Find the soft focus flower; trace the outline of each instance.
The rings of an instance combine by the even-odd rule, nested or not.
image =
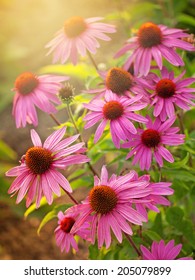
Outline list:
[[[164,240],[160,240],[160,242],[153,241],[150,252],[145,246],[141,245],[140,248],[142,252],[144,261],[145,260],[175,260],[175,259],[178,255],[180,252],[182,248],[182,244],[177,244],[179,245],[174,246],[174,240],[170,240],[165,246],[165,242]],[[177,259],[179,260],[192,260],[192,258],[190,257],[184,257],[182,258]]]
[[[157,212],[160,212],[159,208],[158,210],[158,205],[170,206],[170,202],[165,196],[171,195],[175,192],[170,187],[172,183],[168,182],[164,182],[150,183],[150,175],[144,175],[139,177],[137,173],[135,171],[134,177],[131,178],[130,182],[137,181],[148,181],[149,183],[147,187],[145,187],[150,189],[150,194],[145,197],[143,201],[143,199],[132,199],[131,202],[136,205],[135,206],[137,211],[145,217],[147,218],[148,216],[147,209]]]
[[[146,129],[137,129],[138,133],[132,136],[132,138],[128,140],[129,141],[121,146],[124,148],[131,148],[131,151],[127,154],[127,159],[134,155],[134,158],[132,162],[133,165],[139,162],[141,170],[149,170],[151,165],[152,155],[161,168],[163,165],[163,157],[167,161],[172,163],[175,160],[169,150],[164,147],[164,145],[175,146],[185,143],[184,142],[185,135],[181,134],[175,134],[179,131],[179,127],[171,127],[174,122],[176,118],[172,117],[163,123],[157,117],[153,124],[152,121],[148,116],[148,122],[146,125]]]
[[[13,168],[6,172],[7,176],[13,177],[17,176],[8,191],[8,193],[13,193],[13,195],[18,192],[16,203],[19,203],[27,193],[26,207],[28,207],[35,198],[36,202],[36,207],[39,207],[41,198],[44,196],[50,205],[53,201],[53,197],[52,193],[55,193],[58,197],[60,194],[60,185],[66,192],[72,192],[70,184],[67,180],[57,169],[64,169],[70,165],[84,163],[90,161],[86,156],[78,153],[84,143],[80,143],[70,146],[69,145],[76,141],[79,135],[72,136],[62,140],[66,130],[66,128],[64,127],[52,133],[45,141],[43,145],[40,138],[35,130],[31,130],[31,138],[34,146],[28,149],[26,153],[22,158],[21,165]],[[78,154],[71,155],[76,152]]]
[[[130,50],[133,50],[133,52],[127,60],[124,66],[125,69],[128,69],[132,62],[134,63],[134,72],[136,76],[140,73],[142,75],[146,76],[150,70],[151,64],[151,60],[154,59],[161,70],[162,68],[162,58],[164,57],[167,61],[176,66],[183,66],[184,63],[181,57],[176,53],[175,48],[177,48],[189,51],[195,51],[195,49],[192,44],[191,44],[181,39],[190,36],[180,29],[169,28],[163,25],[157,25],[151,22],[147,22],[142,25],[139,29],[136,36],[128,40],[126,45],[119,50],[115,56],[118,57]]]
[[[61,210],[58,214],[58,226],[55,230],[55,235],[57,246],[61,247],[61,252],[65,251],[64,250],[68,253],[70,249],[71,245],[76,251],[78,251],[78,247],[77,243],[75,239],[75,236],[79,236],[83,239],[90,241],[89,227],[89,223],[87,222],[83,223],[81,227],[76,231],[74,233],[70,233],[71,230],[78,216],[79,215],[75,212],[76,213],[70,213],[66,212],[63,214]]]
[[[70,78],[65,76],[45,75],[37,76],[30,72],[24,72],[17,77],[15,81],[15,85],[13,91],[15,91],[15,94],[13,102],[13,108],[12,113],[15,118],[17,128],[21,127],[21,126],[25,127],[27,123],[32,124],[37,127],[38,122],[37,113],[35,107],[36,106],[43,111],[49,114],[57,112],[57,111],[52,102],[56,104],[60,104],[59,98],[57,96],[58,92],[61,87],[61,82],[69,79]]]
[[[115,27],[112,25],[98,22],[103,18],[97,17],[85,19],[78,16],[67,19],[64,24],[64,27],[57,32],[56,37],[47,44],[45,48],[51,48],[47,54],[54,52],[53,63],[55,63],[60,60],[62,64],[64,63],[70,58],[73,64],[77,64],[78,58],[78,54],[85,56],[87,51],[94,54],[96,53],[96,50],[100,45],[97,39],[100,39],[105,41],[109,41],[111,37],[109,37],[103,33],[112,33],[116,32]]]
[[[154,105],[154,109],[153,113],[155,117],[160,117],[161,121],[165,121],[168,115],[169,118],[175,115],[175,110],[174,105],[176,105],[182,109],[186,110],[190,109],[189,105],[195,105],[190,99],[195,99],[195,95],[191,92],[195,92],[195,88],[188,88],[186,87],[195,82],[195,78],[191,78],[181,79],[185,73],[185,69],[178,77],[174,78],[174,71],[169,72],[164,66],[161,72],[161,78],[154,73],[153,72],[151,78],[154,83],[149,83],[145,86],[152,91],[151,99],[152,97],[151,105]]]
[[[127,71],[122,68],[118,67],[111,67],[108,72],[99,71],[100,76],[103,78],[104,82],[103,84],[104,84],[103,88],[101,88],[89,90],[86,92],[96,94],[95,99],[98,97],[105,96],[106,93],[111,91],[117,95],[122,97],[122,95],[127,96],[131,98],[135,95],[137,95],[144,101],[148,101],[147,95],[147,91],[145,91],[145,79],[139,78],[131,74],[130,71]]]
[[[149,194],[151,190],[148,187],[148,181],[136,181],[130,182],[130,180],[134,175],[134,171],[133,171],[126,175],[118,177],[114,173],[109,180],[107,170],[105,166],[103,166],[101,172],[100,180],[96,175],[94,178],[94,186],[89,193],[88,197],[81,204],[71,207],[73,212],[76,211],[80,213],[80,215],[71,230],[73,232],[79,229],[86,220],[91,216],[91,232],[92,242],[93,244],[97,233],[98,245],[100,249],[105,241],[106,247],[107,249],[111,243],[111,229],[119,242],[122,243],[122,232],[132,235],[133,233],[131,227],[132,224],[141,225],[146,219],[134,209],[130,206],[130,199],[143,198]]]
[[[95,144],[99,140],[108,122],[110,123],[111,134],[113,142],[117,148],[120,148],[120,139],[125,141],[129,138],[132,133],[134,134],[138,132],[137,131],[134,125],[131,120],[144,123],[148,120],[144,117],[133,112],[146,107],[147,103],[134,103],[140,99],[135,97],[133,98],[128,98],[124,96],[118,96],[111,91],[107,90],[104,101],[100,99],[96,99],[88,104],[82,104],[87,108],[93,112],[87,114],[83,119],[88,122],[85,126],[85,130],[86,129],[91,127],[98,122],[101,121],[95,133],[94,140]]]

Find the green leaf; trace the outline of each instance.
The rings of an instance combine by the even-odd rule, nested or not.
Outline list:
[[[181,15],[180,13],[177,17],[177,20],[178,22],[186,24],[187,26],[191,25],[191,26],[195,27],[195,21],[194,17],[183,13]]]
[[[183,210],[180,208],[176,206],[173,207],[169,208],[168,208],[166,212],[166,219],[169,224],[179,229],[180,225],[180,224],[182,221],[184,214]]]
[[[68,63],[64,65],[48,65],[44,67],[41,68],[39,72],[42,74],[48,73],[50,74],[54,73],[59,75],[63,75],[72,76],[80,79],[83,80],[87,79],[88,76],[95,75],[96,73],[96,72],[93,67],[87,64],[81,63],[80,63],[75,66],[70,63]]]
[[[174,177],[175,178],[182,181],[182,180],[186,182],[192,181],[195,182],[195,174],[191,172],[189,172],[185,170],[179,170],[179,173],[178,170],[171,169],[167,169],[163,168],[162,171],[163,171],[163,175],[165,175],[165,176],[170,178],[171,181]]]
[[[37,203],[33,203],[26,211],[25,210],[24,217],[27,218],[29,214],[33,213],[36,209],[37,211],[36,204]],[[48,204],[48,203],[45,197],[43,197],[40,202],[40,207],[39,208],[47,204]]]
[[[0,140],[0,159],[4,161],[7,160],[16,160],[17,155],[4,141]]]
[[[63,211],[63,212],[68,209],[68,208],[72,206],[71,204],[65,204],[67,205],[62,204],[64,205],[59,205],[54,207],[52,211],[48,212],[42,220],[38,228],[37,233],[39,235],[41,230],[43,227],[44,226],[51,220],[57,217],[57,216],[59,212],[59,211]]]
[[[185,157],[186,158],[184,158],[179,161],[172,163],[166,162],[164,166],[167,167],[175,169],[180,169],[180,168],[185,166],[188,162],[189,158],[189,153],[187,153]]]
[[[145,231],[143,232],[143,236],[147,236],[148,237],[153,241],[161,241],[159,240],[163,239],[157,232],[150,230]]]

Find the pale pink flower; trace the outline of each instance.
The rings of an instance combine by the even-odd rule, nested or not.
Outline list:
[[[176,127],[171,127],[174,122],[176,118],[172,117],[163,123],[157,117],[153,124],[152,121],[148,116],[148,122],[146,125],[146,129],[137,129],[138,133],[132,136],[132,138],[128,140],[129,141],[121,146],[124,148],[131,148],[131,151],[127,154],[127,159],[134,156],[132,163],[134,165],[139,162],[141,170],[149,170],[151,165],[153,155],[155,159],[161,168],[163,165],[163,157],[167,161],[173,163],[174,159],[172,155],[168,149],[164,147],[164,145],[175,146],[183,144],[184,142],[185,135],[181,134],[177,134],[180,128]]]
[[[160,242],[153,241],[151,248],[151,251],[146,248],[145,246],[141,245],[140,248],[142,252],[144,261],[145,260],[175,260],[177,256],[178,256],[182,248],[182,244],[174,245],[175,241],[174,240],[170,240],[166,245],[164,240],[160,240]],[[181,257],[183,258],[178,258],[178,260],[192,260],[192,258],[190,257]]]
[[[51,48],[47,54],[54,52],[53,63],[55,63],[60,60],[62,64],[66,62],[69,57],[73,64],[77,65],[78,57],[78,53],[82,56],[86,56],[86,52],[88,51],[93,54],[96,54],[96,49],[100,47],[100,45],[97,39],[100,39],[105,41],[109,41],[111,37],[109,37],[103,33],[112,33],[116,32],[116,28],[112,25],[99,22],[102,18],[101,17],[97,17],[85,19],[79,16],[75,16],[68,19],[64,22],[64,27],[57,32],[56,37],[47,44],[45,48]]]
[[[128,40],[126,45],[119,50],[115,56],[118,57],[124,54],[129,50],[133,50],[132,54],[128,58],[124,66],[125,69],[128,69],[133,61],[134,65],[134,72],[137,77],[138,74],[146,76],[150,70],[151,64],[152,59],[154,59],[161,70],[163,65],[162,60],[163,57],[170,63],[176,66],[183,66],[184,63],[181,57],[176,53],[175,48],[190,51],[195,51],[195,49],[193,45],[181,39],[190,36],[181,29],[169,28],[163,25],[157,25],[151,22],[147,22],[142,25],[139,29],[136,36]]]
[[[91,231],[92,243],[94,244],[97,233],[98,247],[102,247],[105,241],[107,249],[111,243],[111,229],[118,240],[121,244],[123,236],[122,232],[132,235],[133,233],[131,227],[132,224],[141,225],[143,221],[147,221],[145,217],[138,213],[135,209],[131,207],[130,199],[143,198],[149,194],[151,190],[148,187],[148,181],[130,181],[134,175],[134,171],[133,171],[126,175],[118,177],[114,173],[109,179],[107,170],[105,166],[103,166],[101,172],[100,180],[96,175],[94,178],[94,186],[89,193],[88,197],[81,204],[71,207],[73,212],[76,211],[80,213],[80,215],[71,230],[73,232],[79,229],[86,220],[91,216]]]
[[[85,143],[80,143],[69,146],[78,139],[79,135],[72,136],[62,140],[66,130],[66,128],[64,127],[52,133],[45,141],[43,145],[40,138],[34,129],[31,130],[31,138],[34,146],[28,149],[25,155],[21,160],[21,165],[13,168],[6,172],[6,176],[17,177],[13,182],[7,193],[14,195],[18,192],[16,203],[19,203],[25,196],[27,193],[26,206],[27,208],[35,198],[37,209],[40,205],[40,201],[43,196],[45,196],[48,203],[51,204],[53,200],[53,193],[60,197],[60,185],[66,192],[73,192],[68,181],[57,169],[64,169],[70,165],[88,162],[89,160],[86,155],[78,154],[84,144]]]
[[[71,230],[78,216],[78,213],[68,213],[68,211],[67,211],[63,214],[62,210],[58,214],[58,226],[55,230],[55,234],[56,242],[57,246],[61,248],[61,252],[65,251],[64,250],[68,253],[71,247],[78,251],[78,246],[76,241],[75,236],[78,236],[85,240],[91,241],[89,227],[89,223],[87,222],[83,223],[81,227],[76,231],[74,233],[70,233]]]
[[[37,127],[38,123],[38,119],[37,116],[36,107],[49,114],[57,112],[56,107],[51,103],[59,104],[61,103],[57,95],[59,90],[62,86],[61,82],[65,81],[70,78],[66,76],[44,75],[38,76],[30,72],[24,72],[17,77],[15,81],[15,85],[13,89],[15,92],[13,103],[13,108],[12,113],[15,118],[17,128],[26,126],[26,123],[32,124]]]
[[[87,121],[85,128],[86,129],[91,127],[100,121],[101,121],[95,133],[94,140],[95,144],[99,140],[108,122],[110,125],[110,129],[113,142],[116,147],[120,149],[120,139],[125,141],[129,138],[132,133],[134,134],[138,132],[137,131],[134,125],[131,120],[144,123],[148,120],[144,117],[133,112],[146,107],[147,103],[135,102],[141,98],[137,97],[130,98],[123,96],[118,96],[111,91],[112,90],[107,90],[104,100],[96,99],[91,102],[87,104],[82,104],[87,108],[93,112],[87,114],[84,118],[85,121]]]
[[[140,100],[149,102],[149,100],[147,91],[145,89],[145,79],[139,78],[131,74],[130,71],[127,71],[122,68],[118,67],[111,67],[108,72],[98,71],[102,79],[103,77],[103,86],[102,88],[94,89],[86,91],[88,93],[96,94],[94,99],[104,96],[105,96],[106,93],[111,91],[116,94],[116,95],[121,96],[123,95],[131,98],[136,95],[138,95]]]
[[[154,107],[153,115],[156,117],[160,117],[161,121],[165,121],[168,115],[169,118],[175,115],[175,110],[174,106],[177,106],[184,110],[188,110],[190,109],[189,105],[194,106],[195,103],[190,100],[195,99],[195,95],[191,93],[195,92],[195,88],[188,88],[189,85],[195,82],[195,78],[190,78],[182,79],[182,78],[186,71],[184,70],[179,76],[175,78],[173,71],[169,72],[164,66],[161,72],[161,78],[154,73],[151,74],[151,79],[153,83],[148,82],[148,84],[145,84],[148,89],[151,90],[151,99],[152,99],[151,103]]]

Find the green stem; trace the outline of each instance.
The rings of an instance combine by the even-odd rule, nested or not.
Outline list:
[[[130,236],[126,233],[125,234],[125,235],[127,239],[138,255],[140,258],[142,255],[142,254],[140,250],[139,250],[134,242]]]
[[[96,71],[99,71],[98,67],[90,52],[87,50],[87,54],[90,60],[94,67],[95,67]]]
[[[83,140],[78,128],[77,127],[76,123],[75,123],[71,108],[67,102],[67,108],[68,114],[73,124],[76,131],[79,135],[79,137],[80,141],[85,143],[86,147],[87,147],[87,146],[84,140]],[[98,175],[90,163],[91,162],[87,162],[89,168],[92,172],[95,177],[95,175],[99,176]]]
[[[56,118],[53,114],[50,114],[50,116],[59,127],[61,124]]]
[[[74,204],[78,205],[79,203],[68,191],[64,190],[65,192],[74,203]]]

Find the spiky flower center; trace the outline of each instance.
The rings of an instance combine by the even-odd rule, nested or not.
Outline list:
[[[160,135],[158,131],[153,129],[147,129],[142,133],[141,137],[142,143],[149,148],[154,148],[160,143],[161,139]]]
[[[42,147],[32,147],[28,149],[25,156],[25,160],[26,164],[33,173],[39,175],[37,174],[42,174],[46,172],[50,167],[53,161],[52,152]]]
[[[106,87],[116,94],[120,95],[124,94],[124,92],[130,89],[133,83],[133,76],[128,72],[121,68],[115,67],[113,67],[108,71],[106,79]]]
[[[69,233],[71,230],[75,222],[75,220],[71,217],[66,217],[60,222],[60,226],[61,230],[65,232],[65,233]]]
[[[140,46],[144,48],[150,48],[153,46],[155,46],[161,44],[162,38],[162,33],[159,27],[156,25],[150,22],[143,24],[140,28],[138,32],[138,41]]]
[[[38,86],[39,82],[38,78],[32,73],[30,72],[24,72],[16,78],[15,83],[15,87],[21,94],[25,95],[30,93]]]
[[[85,21],[82,17],[76,16],[74,17],[72,17],[65,21],[64,26],[64,31],[67,36],[67,37],[72,38],[78,37],[80,35],[87,29],[87,25]]]
[[[163,98],[167,98],[172,97],[175,93],[176,87],[175,83],[172,80],[165,78],[163,79],[162,79],[157,83],[156,87],[156,91],[157,95]]]
[[[122,104],[117,101],[110,101],[106,103],[103,108],[103,114],[105,118],[110,120],[114,120],[122,116],[124,111],[124,109],[122,105]]]
[[[96,186],[90,191],[89,195],[89,199],[91,207],[96,213],[101,214],[106,214],[110,212],[114,209],[117,204],[118,199],[116,194],[114,190],[111,187],[107,186]]]

